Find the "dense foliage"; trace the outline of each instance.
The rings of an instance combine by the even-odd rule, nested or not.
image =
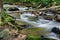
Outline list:
[[[4,2],[8,2],[13,3],[11,2],[15,3],[13,2],[19,2],[19,0],[4,0]]]
[[[4,25],[4,24],[9,24],[9,23],[12,24],[11,26],[13,27],[13,28],[18,30],[19,25],[17,23],[15,23],[16,20],[15,20],[15,18],[7,14],[7,12],[5,11],[2,12],[1,19],[2,19],[2,25]],[[19,30],[20,30],[20,29]]]
[[[60,4],[60,0],[37,0],[39,1],[35,0],[4,0],[4,2],[16,3],[17,2],[25,4],[30,4],[34,6],[39,6],[40,5],[44,7],[46,6],[50,6],[55,4],[59,5],[57,4]]]

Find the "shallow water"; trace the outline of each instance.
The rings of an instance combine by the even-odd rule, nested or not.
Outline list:
[[[21,15],[17,17],[21,19],[18,19],[23,22],[25,22],[36,27],[43,28],[44,28],[49,31],[52,31],[50,30],[54,27],[59,27],[60,29],[59,25],[60,27],[60,23],[55,21],[46,20],[42,18],[43,19],[39,18],[39,19],[35,21],[36,20],[32,18],[36,16],[34,15],[30,12],[25,12]],[[19,8],[19,10],[25,11],[27,8],[26,7],[24,8]],[[15,14],[10,14],[13,16],[15,16]],[[29,20],[32,19],[33,19],[33,21]],[[18,20],[17,18],[16,20]],[[17,13],[16,12],[16,14],[17,14]],[[18,13],[18,15],[19,15],[19,14]],[[29,17],[30,17],[30,18],[29,19]]]
[[[25,23],[27,23],[35,27],[42,28],[46,31],[51,32],[51,29],[54,27],[56,27],[60,29],[60,23],[53,20],[53,21],[42,19],[39,18],[38,20],[34,21],[27,20],[30,18],[28,17],[35,17],[35,15],[34,15],[30,12],[24,12],[23,14],[18,17],[21,19],[15,19],[21,21]],[[21,10],[25,11],[25,9],[19,8]]]
[[[28,13],[24,13],[26,14],[23,14],[20,16],[22,21],[26,22],[34,26],[34,27],[45,28],[43,29],[47,32],[51,32],[52,28],[55,27],[59,28],[60,30],[60,22],[56,22],[55,20],[49,21],[51,20],[40,19],[36,21],[31,21],[27,19],[29,18],[25,16],[33,16],[33,17],[35,16]],[[51,33],[47,35],[49,38],[56,39],[60,39],[56,36],[55,35],[57,34],[52,34],[53,36],[52,35],[51,37]]]
[[[60,29],[59,25],[60,27],[60,23],[55,21],[46,20],[44,19],[40,19],[36,21],[31,21],[27,19],[29,18],[25,16],[35,16],[30,14],[26,13],[28,14],[23,14],[20,16],[23,21],[33,24],[35,27],[39,27],[46,28],[48,30],[50,30],[54,27],[59,27]]]

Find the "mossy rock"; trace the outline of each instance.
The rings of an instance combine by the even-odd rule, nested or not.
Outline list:
[[[37,21],[39,19],[36,17],[29,17],[28,20],[33,21]]]
[[[6,38],[8,38],[10,36],[9,31],[9,29],[4,29],[4,30],[0,32],[0,39],[3,40]]]
[[[25,28],[27,29],[24,29],[20,32],[23,34],[25,34],[35,36],[40,36],[46,34],[44,33],[48,33],[49,32],[45,32],[43,28]]]
[[[26,39],[27,40],[55,40],[53,39],[47,38],[37,37],[39,36],[34,36],[28,35]]]

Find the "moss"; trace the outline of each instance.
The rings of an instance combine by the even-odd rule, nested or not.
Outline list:
[[[53,39],[45,38],[37,37],[39,36],[34,36],[28,35],[26,39],[27,40],[55,40]]]
[[[40,28],[28,28],[24,29],[20,32],[28,35],[36,36],[40,36],[44,34],[44,32],[45,34],[44,29]]]

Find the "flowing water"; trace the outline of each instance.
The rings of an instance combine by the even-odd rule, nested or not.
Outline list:
[[[20,15],[20,19],[15,19],[21,21],[25,23],[27,23],[35,27],[42,28],[46,31],[51,32],[51,29],[54,27],[56,27],[60,29],[60,23],[59,22],[47,20],[39,18],[38,20],[34,21],[35,20],[31,21],[30,19],[31,17],[33,20],[33,16],[34,17],[36,16],[30,12],[24,12],[24,13]],[[18,8],[21,10],[25,11],[25,8]],[[29,18],[29,17],[30,17],[30,18]]]
[[[30,13],[31,14],[27,13],[25,13],[20,16],[21,20],[30,24],[34,26],[35,27],[43,28],[45,31],[51,32],[52,28],[55,27],[59,28],[60,30],[60,23],[55,21],[56,20],[49,21],[51,20],[39,19],[35,21],[32,21],[28,20],[30,16],[31,17],[32,17],[33,19],[34,15]],[[49,38],[58,39],[58,37],[54,35],[57,35],[55,34],[50,33],[48,34]],[[51,36],[52,35],[54,36]]]
[[[28,13],[24,13],[26,14],[23,14],[20,16],[21,20],[22,20],[31,24],[36,27],[39,27],[44,28],[49,31],[54,27],[56,27],[60,28],[60,23],[59,22],[47,20],[43,19],[39,19],[35,21],[32,21],[28,20],[30,16],[31,18],[33,16],[34,17],[33,13],[32,15]],[[26,16],[27,16],[27,17],[26,18]]]

